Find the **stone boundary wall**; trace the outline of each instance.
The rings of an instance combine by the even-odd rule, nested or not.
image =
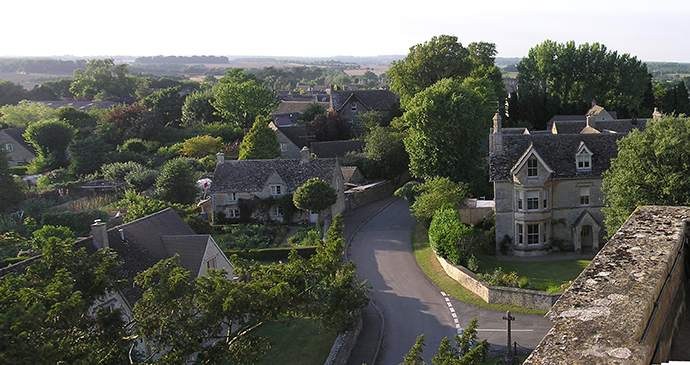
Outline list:
[[[354,330],[338,335],[332,347],[328,357],[324,365],[346,365],[363,325],[363,321],[361,319]]]
[[[398,187],[396,184],[389,180],[385,181],[365,189],[359,190],[352,189],[345,192],[345,196],[348,201],[346,204],[346,210],[352,210],[362,206],[386,197],[392,195]]]
[[[442,257],[436,256],[447,274],[448,275],[466,288],[474,293],[488,303],[493,304],[507,304],[527,308],[541,310],[550,310],[562,293],[548,293],[540,291],[516,288],[492,286],[488,285],[485,281],[481,280],[472,272],[464,267],[454,265]]]

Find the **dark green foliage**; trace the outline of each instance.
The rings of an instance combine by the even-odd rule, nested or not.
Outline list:
[[[493,273],[481,274],[483,273],[478,273],[479,278],[486,281],[489,285],[494,286],[512,287],[519,288],[527,288],[531,285],[526,277],[519,277],[515,271],[511,271],[510,273],[505,273],[501,267],[496,267]]]
[[[57,110],[57,115],[58,119],[65,121],[71,125],[74,129],[78,131],[77,138],[86,138],[96,128],[98,119],[94,116],[85,111],[77,110],[70,106],[71,107],[64,107]]]
[[[147,108],[151,117],[158,123],[162,125],[167,125],[177,127],[179,126],[182,115],[182,107],[185,99],[179,94],[180,90],[179,86],[174,87],[170,87],[160,91],[157,91],[147,96],[141,100],[141,104]]]
[[[48,169],[53,169],[67,166],[69,161],[66,154],[68,146],[72,140],[74,133],[74,128],[64,121],[53,120],[43,122],[33,123],[28,126],[23,136],[36,150],[38,156],[42,158]]]
[[[288,242],[291,246],[295,247],[299,247],[316,246],[323,240],[323,232],[321,226],[317,224],[316,226],[312,225],[303,226],[299,228],[294,236],[288,238]]]
[[[165,163],[162,168],[160,174],[156,180],[155,184],[157,196],[161,199],[172,203],[191,204],[195,202],[198,192],[198,188],[196,184],[197,174],[194,170],[188,159],[184,158],[176,158]]]
[[[158,171],[146,168],[142,168],[130,172],[125,176],[125,180],[129,186],[137,191],[144,191],[153,186],[158,178],[160,174]]]
[[[422,184],[417,181],[409,181],[395,191],[394,194],[396,196],[402,198],[411,206],[416,200],[418,193],[418,186]]]
[[[190,215],[184,218],[185,223],[189,225],[197,234],[212,234],[214,231],[208,220],[203,219],[200,215]]]
[[[321,212],[337,202],[337,195],[335,191],[328,182],[325,181],[318,178],[313,178],[308,180],[305,184],[297,188],[294,194],[293,199],[294,204],[298,209],[310,211]]]
[[[608,236],[612,236],[638,206],[645,205],[680,206],[690,205],[690,137],[690,120],[684,117],[671,116],[648,122],[645,131],[636,130],[618,142],[618,156],[612,159],[610,169],[605,173],[602,188],[606,205],[603,210],[606,217],[605,222]]]
[[[411,184],[410,188],[411,192],[406,190],[399,194],[413,195],[414,199],[410,206],[411,214],[420,221],[431,219],[434,215],[436,211],[446,206],[455,208],[459,205],[463,205],[467,197],[467,186],[461,183],[457,184],[446,178],[435,177],[417,186]]]
[[[124,219],[125,223],[144,217],[169,207],[173,209],[183,219],[191,215],[199,215],[199,207],[192,205],[187,205],[176,203],[172,203],[165,201],[151,198],[147,196],[139,195],[135,190],[127,190],[125,193],[125,198],[121,200],[119,204],[122,206],[127,207],[127,214]]]
[[[13,105],[18,103],[20,101],[26,99],[28,94],[26,89],[22,85],[11,82],[11,81],[4,80],[0,82],[0,106],[9,104]]]
[[[41,176],[37,181],[37,186],[41,189],[63,188],[68,186],[75,181],[74,176],[70,174],[67,170],[63,169],[57,169],[59,170],[54,170]]]
[[[193,129],[197,131],[196,134],[199,135],[209,135],[213,137],[221,137],[222,141],[227,144],[232,143],[236,141],[241,141],[244,135],[244,131],[240,128],[233,126],[232,124],[219,122],[216,122],[208,124],[200,125]]]
[[[479,341],[477,334],[477,318],[474,317],[467,329],[463,331],[462,336],[454,335],[455,347],[447,337],[442,340],[439,346],[438,354],[432,358],[433,365],[481,365],[485,361],[489,352],[490,346],[487,340]],[[426,365],[421,356],[425,343],[424,335],[422,334],[417,339],[415,344],[405,356],[401,365]]]
[[[126,64],[115,64],[113,59],[92,59],[87,62],[85,69],[76,69],[74,72],[74,78],[69,89],[75,96],[92,100],[111,100],[127,102],[131,102],[134,100],[137,81],[135,77],[129,74],[129,66]]]
[[[298,120],[302,123],[307,124],[315,119],[319,115],[328,113],[327,111],[322,105],[317,103],[313,103],[306,108],[300,115]]]
[[[107,154],[112,151],[113,147],[99,138],[87,138],[74,141],[69,147],[70,159],[69,172],[76,176],[81,176],[94,173],[94,172],[98,171],[106,160]]]
[[[6,150],[0,148],[0,211],[15,203],[21,201],[24,195],[19,184],[16,183],[8,168],[8,159]]]
[[[107,212],[100,210],[90,210],[92,211],[70,212],[72,211],[58,212],[47,212],[42,215],[41,223],[43,226],[50,225],[67,227],[78,236],[88,236],[90,233],[90,226],[97,218],[106,223],[109,219],[109,216]]]
[[[260,116],[266,117],[278,107],[280,100],[277,94],[269,88],[263,86],[257,81],[253,75],[242,74],[241,70],[238,72],[233,70],[228,72],[226,76],[222,77],[217,84],[213,87],[214,98],[211,102],[221,116],[230,122],[241,128],[249,128],[256,118]]]
[[[268,119],[260,117],[259,116],[243,139],[239,149],[239,160],[252,159],[271,159],[281,157],[280,146],[276,134],[268,125]]]
[[[260,249],[236,250],[225,250],[224,253],[229,257],[236,255],[241,258],[247,260],[251,260],[267,262],[275,262],[288,260],[291,252],[295,252],[299,256],[303,258],[308,259],[316,253],[316,247],[312,246],[310,247],[284,247]]]
[[[125,151],[135,153],[143,154],[148,152],[148,148],[147,143],[141,139],[137,138],[133,138],[125,141],[119,149],[121,151]]]
[[[466,266],[477,244],[475,231],[472,225],[466,225],[460,222],[457,211],[454,207],[450,206],[436,211],[429,227],[429,241],[430,245],[436,254],[450,261],[455,265],[459,265]]]
[[[197,91],[187,96],[182,107],[182,121],[185,126],[191,126],[207,124],[221,121],[222,119],[213,105],[214,97],[212,90],[206,90],[204,91]]]
[[[376,179],[380,178],[387,179],[393,179],[398,177],[408,169],[409,159],[403,140],[403,134],[390,128],[378,127],[374,127],[367,135],[365,139],[366,143],[365,152],[367,159],[365,163],[365,169],[369,178]]]
[[[233,250],[262,249],[277,246],[285,235],[287,231],[287,226],[270,221],[268,222],[233,225],[223,227],[223,234],[217,242],[222,250]]]
[[[421,355],[425,346],[425,339],[424,334],[420,334],[417,338],[413,346],[408,353],[404,356],[403,361],[400,365],[426,365]]]
[[[352,134],[351,127],[347,120],[341,115],[335,112],[328,112],[330,113],[317,115],[314,120],[306,124],[307,134],[315,136],[316,141],[326,141],[347,140],[351,138]]]

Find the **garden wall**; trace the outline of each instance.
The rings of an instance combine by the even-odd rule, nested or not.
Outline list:
[[[472,272],[464,267],[454,265],[442,257],[436,256],[447,274],[452,278],[490,304],[507,304],[527,308],[541,310],[549,310],[561,295],[563,293],[548,293],[540,291],[516,288],[489,286],[485,281],[481,280]]]
[[[346,210],[351,210],[391,195],[397,190],[398,185],[388,179],[387,181],[380,182],[358,187],[345,191],[346,205]]]
[[[346,332],[343,334],[338,335],[332,347],[329,355],[324,365],[343,365],[347,364],[350,356],[363,325],[362,319],[358,324],[354,330]]]

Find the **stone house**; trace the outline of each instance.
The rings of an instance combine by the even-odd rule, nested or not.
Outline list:
[[[380,115],[385,115],[395,111],[398,108],[400,97],[396,94],[388,90],[332,90],[330,93],[329,110],[337,113],[341,115],[353,125],[353,132],[358,133],[363,127],[356,125],[357,116],[372,111],[377,111]]]
[[[275,131],[279,144],[280,144],[281,158],[287,158],[289,159],[300,158],[300,152],[304,147],[308,147],[308,137],[305,126],[292,125],[286,126],[277,126],[274,122],[270,122],[269,127]]]
[[[296,159],[225,160],[223,153],[218,153],[218,163],[212,179],[212,183],[210,191],[212,210],[217,218],[221,217],[230,222],[238,222],[253,219],[270,219],[282,222],[285,209],[286,199],[291,199],[291,194],[310,179],[316,177],[328,182],[337,194],[337,202],[326,211],[320,212],[298,212],[292,216],[292,221],[308,220],[314,222],[321,216],[328,219],[345,210],[344,181],[339,162],[334,158],[311,158],[309,149],[305,147],[301,152],[301,157]]]
[[[271,115],[275,120],[275,124],[280,127],[288,126],[297,124],[299,118],[303,112],[313,104],[317,103],[325,109],[329,109],[329,103],[316,101],[312,96],[311,100],[282,100],[277,110],[271,113]]]
[[[546,254],[555,247],[597,252],[602,246],[605,234],[602,191],[603,173],[609,168],[611,159],[617,155],[617,142],[634,129],[644,129],[647,120],[628,120],[610,119],[610,113],[595,105],[586,116],[578,118],[557,118],[551,121],[547,131],[531,131],[524,128],[502,128],[500,115],[496,114],[490,137],[490,179],[494,185],[496,224],[496,246],[498,251],[506,236],[512,241],[510,249],[515,256],[532,256]]]
[[[26,130],[26,127],[20,127],[16,128],[0,129],[0,148],[7,150],[9,166],[18,166],[25,165],[30,161],[36,157],[36,151],[31,145],[27,143],[23,136]]]

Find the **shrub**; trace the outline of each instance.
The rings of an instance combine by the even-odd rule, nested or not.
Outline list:
[[[68,211],[64,212],[52,212],[44,213],[42,217],[41,223],[44,227],[46,225],[61,226],[69,228],[78,236],[88,236],[90,233],[90,226],[97,218],[104,222],[108,222],[109,218],[108,213],[100,210],[91,210],[93,211],[72,212]]]
[[[489,274],[478,274],[479,278],[486,281],[489,285],[494,286],[514,287],[523,288],[530,286],[529,280],[525,277],[519,277],[517,273],[513,271],[509,273],[505,273],[501,267],[496,267],[493,273]]]
[[[37,181],[37,185],[40,189],[44,189],[64,187],[75,180],[73,176],[68,173],[65,169],[57,169],[59,170],[54,170],[40,177]]]
[[[287,226],[270,222],[266,223],[242,224],[234,226],[227,226],[222,229],[224,234],[217,243],[224,250],[262,249],[276,246],[284,236],[287,230]]]
[[[447,206],[436,211],[431,222],[429,230],[429,239],[430,245],[437,255],[449,260],[455,265],[461,265],[466,266],[471,253],[473,251],[475,242],[475,233],[472,225],[467,226],[461,223],[458,217],[457,212],[453,207]]]
[[[152,186],[155,182],[159,175],[159,172],[151,169],[144,168],[140,170],[134,170],[128,173],[125,177],[125,181],[133,188],[137,191],[143,191],[147,189]]]
[[[134,171],[142,171],[146,168],[139,163],[131,161],[126,162],[117,162],[103,165],[101,169],[103,176],[106,179],[124,182],[127,175]]]
[[[120,151],[126,151],[141,154],[147,153],[148,148],[144,141],[135,137],[124,142],[122,146],[120,147]]]
[[[292,246],[301,247],[316,246],[323,241],[323,232],[319,224],[312,226],[300,227],[294,236],[288,238],[288,243]]]

